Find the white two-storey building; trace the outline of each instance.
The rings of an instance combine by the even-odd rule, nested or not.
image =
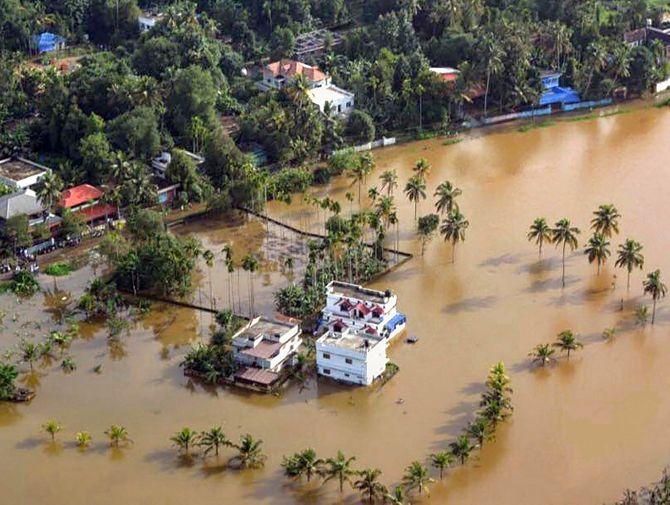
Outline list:
[[[234,335],[232,342],[234,357],[238,367],[235,377],[236,381],[262,387],[269,387],[279,379],[279,373],[285,366],[293,364],[296,355],[302,343],[300,327],[296,324],[283,322],[257,317],[251,321]]]
[[[316,342],[318,374],[338,380],[356,384],[369,385],[384,372],[388,360],[386,350],[389,342],[405,328],[407,318],[397,310],[397,296],[389,291],[378,291],[339,281],[333,281],[327,287],[327,296],[326,305],[322,312],[321,326],[326,332]]]

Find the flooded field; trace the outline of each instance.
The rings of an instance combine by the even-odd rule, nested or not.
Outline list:
[[[407,464],[447,445],[473,415],[488,367],[500,359],[508,365],[514,388],[515,415],[498,429],[497,438],[464,467],[452,470],[422,503],[491,504],[590,504],[614,501],[625,487],[637,487],[655,479],[670,461],[670,373],[670,301],[660,302],[655,327],[638,328],[633,325],[633,308],[641,302],[642,271],[633,273],[630,293],[626,291],[625,273],[614,269],[611,258],[599,276],[580,250],[568,257],[566,287],[562,290],[560,253],[548,247],[543,261],[524,237],[533,218],[545,215],[551,223],[564,216],[581,228],[580,247],[586,241],[591,213],[600,203],[615,203],[623,216],[620,234],[612,240],[612,250],[628,236],[645,244],[646,271],[658,268],[670,279],[670,206],[670,111],[651,109],[589,121],[566,123],[527,132],[504,131],[446,146],[438,139],[376,151],[377,170],[367,181],[374,186],[382,170],[396,168],[402,189],[417,159],[425,156],[434,168],[428,176],[428,195],[446,178],[464,190],[459,203],[470,224],[465,243],[460,245],[453,265],[450,247],[437,236],[426,251],[373,285],[397,292],[401,310],[408,315],[410,333],[421,337],[418,345],[393,344],[389,353],[401,370],[384,388],[352,389],[312,380],[277,397],[195,387],[177,366],[189,344],[196,342],[210,318],[194,311],[159,305],[121,338],[123,352],[109,347],[104,327],[82,326],[83,338],[71,344],[78,370],[65,375],[55,363],[37,369],[37,398],[29,405],[0,404],[0,471],[4,477],[0,503],[90,504],[147,503],[247,504],[358,503],[358,497],[348,490],[341,499],[334,485],[301,487],[287,482],[280,472],[281,456],[312,446],[321,457],[334,456],[338,449],[356,457],[357,468],[380,467],[386,485],[398,483]],[[214,458],[185,463],[171,446],[168,438],[184,425],[203,430],[220,424],[232,439],[247,432],[263,439],[268,461],[264,470],[239,472],[223,468]],[[14,344],[27,332],[42,335],[91,274],[88,266],[66,280],[43,279],[48,293],[20,303],[10,295],[0,298],[4,318],[0,352]],[[569,328],[577,333],[586,346],[568,361],[543,370],[530,369],[526,355],[535,344],[552,341],[558,331]],[[232,237],[258,251],[263,247],[263,225],[244,232],[213,222],[196,231],[214,250]],[[397,190],[401,250],[420,251],[413,228],[413,205]],[[295,199],[292,207],[273,202],[270,214],[303,227],[318,226],[313,211]],[[111,423],[125,424],[134,443],[125,450],[108,450],[103,432]],[[210,273],[203,266],[201,290],[209,291],[209,273],[220,304],[225,306],[227,289],[218,266]],[[53,417],[65,425],[56,445],[40,434],[40,424]],[[347,210],[348,181],[341,179],[324,189]],[[95,440],[85,454],[72,447],[75,431],[90,430]],[[612,342],[602,341],[602,330],[615,326],[620,329]],[[431,198],[420,205],[419,215],[434,211]],[[272,282],[286,282],[278,271],[270,274]]]

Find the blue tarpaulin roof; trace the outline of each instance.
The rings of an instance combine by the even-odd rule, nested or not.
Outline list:
[[[58,35],[49,32],[45,32],[37,35],[33,38],[34,45],[39,53],[53,51],[57,49],[58,44],[62,44],[66,41],[64,38]]]
[[[559,87],[553,87],[544,91],[540,98],[539,105],[544,106],[559,103],[563,104],[576,103],[580,102],[580,97],[578,93],[571,88]]]
[[[396,327],[406,322],[406,316],[401,313],[397,313],[386,325],[386,329],[390,332],[394,331]]]

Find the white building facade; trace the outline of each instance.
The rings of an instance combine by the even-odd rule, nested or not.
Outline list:
[[[288,323],[257,317],[251,321],[234,335],[232,343],[235,361],[241,366],[254,367],[277,373],[288,364],[292,364],[294,357],[297,353],[302,343],[300,327],[296,324]]]
[[[386,350],[389,342],[405,329],[406,323],[406,316],[397,310],[397,296],[389,291],[379,291],[365,288],[361,286],[333,280],[327,287],[326,305],[322,312],[320,327],[327,331],[316,342],[318,374],[353,384],[369,385],[384,372],[388,360]]]
[[[326,105],[329,104],[331,113],[342,116],[348,116],[354,109],[354,94],[332,84],[326,86],[310,89],[308,93],[312,102],[318,106],[321,111],[325,113]]]

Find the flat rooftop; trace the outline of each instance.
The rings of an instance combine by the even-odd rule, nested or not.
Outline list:
[[[309,92],[310,96],[314,98],[323,101],[335,102],[336,101],[343,98],[350,98],[354,96],[354,94],[333,85],[325,86],[310,89]]]
[[[18,182],[28,178],[42,173],[48,170],[48,168],[39,164],[20,158],[8,158],[0,161],[0,177]]]
[[[279,321],[271,320],[262,318],[248,327],[235,338],[249,339],[249,338],[253,339],[260,335],[274,336],[278,334],[281,335],[291,330],[295,325],[290,323],[286,323]]]
[[[318,339],[319,342],[325,345],[356,351],[364,352],[366,347],[366,340],[368,343],[370,349],[382,341],[377,335],[372,335],[361,332],[352,332],[348,331],[340,333],[329,331]]]
[[[366,288],[356,285],[333,280],[327,287],[332,288],[333,293],[339,294],[346,297],[350,297],[377,303],[384,303],[386,296],[384,292]]]

